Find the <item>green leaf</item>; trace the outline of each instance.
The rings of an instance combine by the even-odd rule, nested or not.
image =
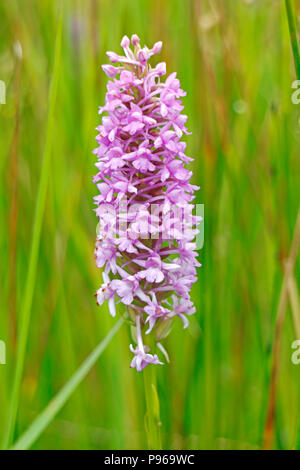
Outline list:
[[[120,328],[124,321],[122,317],[114,326],[107,335],[97,346],[80,366],[74,374],[47,406],[33,422],[30,426],[11,448],[11,450],[28,450],[33,444],[36,441],[62,408],[78,386],[87,375],[99,358],[106,347]]]

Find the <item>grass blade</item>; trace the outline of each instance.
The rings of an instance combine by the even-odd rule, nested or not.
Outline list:
[[[293,0],[285,0],[287,15],[288,20],[289,28],[291,43],[294,59],[297,78],[300,79],[300,56],[297,35],[296,23],[295,16],[292,1]]]
[[[122,325],[124,320],[121,318],[114,326],[107,335],[97,346],[86,359],[74,374],[55,397],[50,402],[44,410],[34,421],[30,426],[11,448],[13,450],[25,450],[30,448],[62,408],[75,390],[92,368],[106,347]]]
[[[45,146],[40,181],[35,212],[32,239],[30,253],[28,270],[25,287],[23,307],[21,313],[21,325],[18,337],[17,359],[13,385],[9,416],[3,442],[3,448],[7,448],[11,441],[14,432],[19,401],[20,391],[22,380],[29,328],[33,295],[36,278],[38,256],[42,223],[46,200],[51,154],[51,147],[53,138],[54,120],[54,114],[58,85],[59,72],[61,57],[62,19],[62,9],[61,7],[57,31],[53,73],[49,96],[49,105],[47,121]]]
[[[273,347],[272,356],[272,366],[269,390],[266,424],[265,425],[263,440],[263,448],[268,451],[271,448],[274,431],[276,406],[276,401],[278,378],[278,374],[280,358],[280,351],[282,331],[287,307],[289,290],[289,281],[294,269],[300,246],[300,207],[299,207],[291,246],[288,258],[285,264],[285,269],[283,281],[280,293],[276,319]]]

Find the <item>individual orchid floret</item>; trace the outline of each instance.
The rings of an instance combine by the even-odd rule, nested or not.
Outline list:
[[[130,38],[125,35],[120,43],[125,55],[108,51],[107,55],[111,63],[101,67],[109,78],[104,106],[98,108],[102,119],[96,139],[98,146],[95,150],[97,173],[93,179],[99,193],[94,198],[98,220],[95,259],[97,267],[102,270],[103,281],[96,294],[97,302],[100,306],[107,300],[111,315],[115,317],[117,303],[127,310],[132,325],[133,341],[137,344],[129,346],[134,356],[130,366],[140,371],[150,364],[163,364],[149,345],[169,362],[168,354],[161,341],[169,334],[173,322],[179,317],[185,329],[188,325],[188,317],[195,313],[195,308],[190,298],[190,290],[197,277],[196,268],[199,267],[194,239],[198,231],[196,227],[200,219],[193,215],[195,192],[198,188],[190,183],[192,173],[186,166],[192,159],[186,155],[186,144],[180,139],[189,133],[186,127],[187,116],[182,114],[183,108],[181,99],[185,94],[175,73],[168,76],[164,82],[163,77],[166,73],[166,63],[160,62],[153,68],[149,63],[150,57],[161,52],[162,42],[156,42],[152,48],[141,47],[139,37],[135,33]]]
[[[152,355],[145,352],[145,347],[143,343],[140,324],[140,317],[138,314],[136,317],[136,328],[137,342],[137,346],[135,350],[131,344],[130,347],[131,352],[135,355],[131,363],[131,368],[136,368],[139,372],[143,370],[147,365],[152,364],[164,364],[160,362],[158,357],[156,354]]]
[[[139,37],[135,34],[133,34],[131,38],[131,42],[133,46],[135,46],[139,45],[140,41]]]

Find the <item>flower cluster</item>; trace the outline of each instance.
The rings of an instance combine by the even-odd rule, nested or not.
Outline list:
[[[196,245],[194,241],[198,218],[192,214],[195,186],[190,183],[192,173],[184,166],[193,159],[185,155],[186,144],[181,140],[182,134],[188,134],[185,124],[188,117],[182,113],[181,97],[185,95],[174,72],[163,82],[160,78],[166,74],[166,63],[158,63],[153,69],[148,63],[150,57],[161,52],[162,42],[157,42],[152,49],[141,48],[138,36],[134,34],[131,39],[132,49],[127,35],[120,42],[125,54],[121,56],[113,52],[106,53],[112,65],[102,65],[104,71],[112,80],[108,81],[105,105],[99,109],[99,114],[104,113],[97,138],[98,147],[94,152],[97,156],[97,173],[93,179],[100,193],[95,197],[96,211],[99,220],[95,253],[96,265],[103,270],[103,282],[96,294],[99,306],[108,299],[110,312],[115,317],[115,302],[126,304],[131,320],[135,323],[134,336],[136,347],[129,345],[134,357],[130,366],[140,371],[149,364],[162,364],[156,354],[150,354],[147,338],[151,337],[168,361],[168,355],[160,341],[166,336],[175,317],[179,317],[183,322],[184,329],[188,326],[188,316],[196,312],[190,298],[190,289],[196,278],[196,267],[200,266],[196,259]]]

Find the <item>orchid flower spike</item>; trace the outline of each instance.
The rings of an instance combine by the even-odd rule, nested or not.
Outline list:
[[[166,73],[166,63],[158,63],[153,69],[148,63],[153,54],[161,53],[162,43],[157,41],[152,48],[141,47],[139,38],[135,33],[130,39],[126,36],[120,41],[125,55],[108,52],[108,57],[113,65],[102,65],[103,70],[109,78],[104,106],[99,108],[99,114],[103,114],[96,139],[98,146],[94,151],[97,157],[96,167],[99,172],[93,177],[99,193],[95,196],[96,214],[99,219],[95,253],[97,267],[102,269],[103,282],[96,293],[97,303],[101,306],[107,299],[111,315],[116,316],[116,303],[122,303],[126,306],[133,325],[133,339],[137,346],[129,345],[134,356],[130,365],[138,371],[150,364],[162,364],[156,353],[151,352],[148,343],[156,346],[168,362],[168,355],[161,342],[167,335],[175,318],[180,318],[185,329],[188,325],[188,316],[196,312],[190,297],[190,289],[196,279],[196,268],[201,265],[196,260],[195,235],[199,232],[196,228],[199,218],[192,214],[194,193],[198,188],[190,183],[192,172],[185,167],[192,159],[185,155],[186,144],[180,138],[189,132],[185,126],[187,116],[182,114],[183,108],[181,99],[185,94],[175,73],[170,74],[163,82],[162,78]]]

